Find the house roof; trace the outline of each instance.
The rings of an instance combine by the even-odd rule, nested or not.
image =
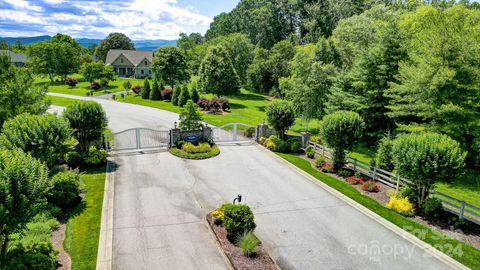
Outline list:
[[[26,56],[23,54],[18,54],[8,50],[0,50],[0,54],[7,54],[12,62],[17,63],[25,63],[26,59]]]
[[[154,52],[152,51],[147,51],[125,50],[109,50],[107,54],[106,61],[104,62],[108,65],[110,65],[121,55],[125,56],[134,66],[135,66],[139,65],[146,57],[151,63],[153,58]]]

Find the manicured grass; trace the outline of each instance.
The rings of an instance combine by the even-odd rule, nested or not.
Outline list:
[[[84,198],[81,203],[74,212],[67,224],[66,234],[64,242],[64,246],[66,250],[70,255],[72,260],[72,270],[86,270],[95,269],[96,265],[102,208],[105,178],[105,166],[93,169],[89,169],[82,174],[82,179],[85,185],[86,193]]]
[[[50,100],[52,105],[61,106],[65,107],[74,103],[74,102],[78,102],[79,100],[67,98],[62,97],[50,96],[45,97]]]
[[[471,246],[450,238],[436,230],[431,229],[388,209],[373,199],[360,193],[354,188],[346,183],[325,174],[313,168],[309,162],[297,156],[290,154],[276,153],[278,155],[302,170],[308,173],[320,181],[335,189],[389,221],[406,231],[412,234],[453,258],[464,264],[472,269],[480,269],[480,251]]]
[[[80,75],[73,75],[72,77],[76,78],[79,82],[75,88],[71,88],[63,82],[51,82],[47,79],[38,77],[35,80],[35,84],[41,86],[47,86],[49,92],[67,94],[79,96],[86,96],[88,91],[90,93],[90,83],[83,81],[83,77]],[[104,95],[104,94],[117,92],[124,91],[123,86],[123,82],[130,81],[131,85],[143,85],[143,80],[139,79],[127,78],[118,78],[114,81],[109,83],[109,86],[104,89],[101,89],[93,91],[94,96]]]

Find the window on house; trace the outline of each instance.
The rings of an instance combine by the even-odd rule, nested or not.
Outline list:
[[[123,63],[123,59],[124,58],[120,59],[121,63]]]
[[[151,70],[149,70],[149,74],[151,74]]]
[[[142,76],[144,74],[144,70],[142,68],[141,72]]]
[[[147,61],[145,61],[145,66],[147,66]]]

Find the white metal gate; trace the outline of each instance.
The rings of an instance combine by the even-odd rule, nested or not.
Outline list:
[[[232,123],[219,127],[212,128],[212,137],[214,142],[231,142],[250,141],[256,139],[256,131],[255,126],[246,125],[241,123]]]
[[[106,149],[110,151],[133,150],[150,149],[168,147],[170,139],[170,135],[169,130],[156,130],[145,128],[134,128],[111,134],[105,134],[105,141]]]

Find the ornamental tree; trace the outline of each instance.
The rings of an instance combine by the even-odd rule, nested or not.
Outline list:
[[[190,101],[190,96],[189,91],[187,85],[183,85],[181,88],[180,94],[178,98],[178,106],[182,107],[186,104],[189,99]]]
[[[192,88],[190,96],[191,99],[196,105],[200,97],[197,89],[198,88],[196,84],[194,82],[192,85]]]
[[[145,78],[143,87],[141,91],[141,95],[142,99],[149,99],[151,90],[150,82],[149,84],[148,78]]]
[[[173,91],[171,99],[172,104],[176,106],[178,106],[178,102],[181,90],[182,89],[180,85],[175,85]]]
[[[152,88],[150,92],[150,97],[148,97],[152,100],[160,100],[162,99],[161,92],[163,89],[163,82],[159,82],[157,78],[155,78],[153,79]]]
[[[199,78],[199,87],[206,93],[211,93],[218,96],[237,94],[240,92],[240,85],[241,85],[239,77],[230,59],[230,56],[226,48],[222,46],[215,46],[210,49],[200,65]]]
[[[16,149],[14,150],[0,150],[0,226],[2,229],[0,233],[0,243],[1,249],[0,262],[0,266],[5,265],[5,255],[8,248],[9,237],[12,233],[16,233],[21,231],[30,220],[37,214],[40,207],[45,201],[45,194],[49,188],[48,179],[48,169],[41,161],[34,158],[29,154],[27,154],[21,150]]]
[[[196,104],[195,104],[190,100],[188,100],[186,104],[182,110],[181,111],[179,119],[180,121],[179,126],[182,131],[196,130],[203,128],[202,117],[200,113]]]
[[[101,61],[96,61],[98,62],[84,63],[82,66],[80,71],[83,76],[85,81],[92,82],[103,79],[104,80],[108,82],[109,81],[113,81],[115,78],[115,74],[112,66],[108,66],[106,65]]]
[[[158,78],[160,78],[168,85],[173,85],[178,83],[182,83],[186,82],[189,78],[188,67],[187,63],[186,58],[182,50],[174,46],[164,46],[157,50],[154,57],[152,65],[153,74]]]
[[[334,170],[340,169],[344,166],[346,156],[345,151],[353,149],[358,143],[362,137],[365,126],[364,120],[360,116],[358,113],[347,111],[338,111],[323,117],[320,127],[320,134],[323,140],[333,151],[333,166]]]
[[[106,114],[101,105],[93,101],[89,101],[87,102],[76,102],[71,105],[67,106],[63,114],[70,124],[70,126],[73,130],[73,136],[78,140],[80,152],[86,152],[91,143],[101,138],[103,131],[106,127],[108,122]]]
[[[295,120],[295,116],[293,108],[290,102],[284,101],[274,102],[266,107],[266,116],[269,124],[277,133],[278,137],[285,138],[285,132],[294,124]]]
[[[74,139],[72,142],[72,130],[69,126],[68,122],[63,118],[50,114],[38,115],[22,114],[8,120],[4,123],[2,132],[0,135],[0,144],[3,148],[12,150],[17,148],[29,153],[34,157],[45,163],[50,168],[64,160],[66,154],[71,151],[75,144]]]
[[[411,180],[409,187],[415,192],[418,205],[422,205],[423,201],[427,198],[433,189],[436,182],[441,181],[447,181],[458,175],[464,167],[465,158],[467,153],[463,150],[458,142],[445,135],[428,132],[417,133],[401,135],[393,142],[392,153],[393,163],[398,174]]]

